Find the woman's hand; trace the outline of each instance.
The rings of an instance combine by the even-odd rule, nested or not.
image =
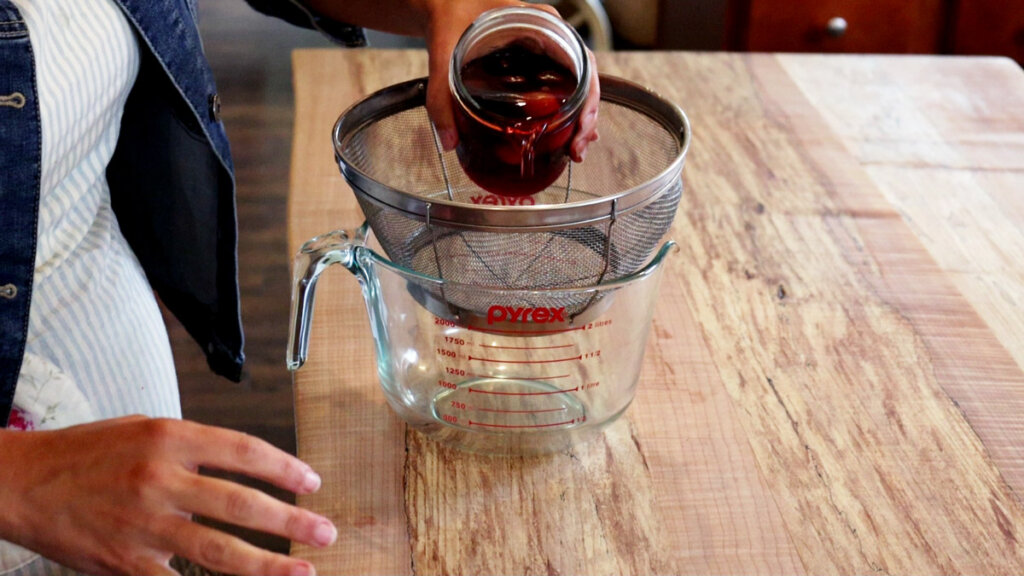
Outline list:
[[[427,3],[428,24],[425,37],[429,54],[429,79],[426,106],[445,150],[454,149],[458,142],[458,135],[455,127],[453,105],[448,79],[450,60],[456,44],[464,31],[483,12],[490,9],[511,6],[521,6],[544,10],[558,16],[558,12],[553,7],[542,4],[531,4],[510,0],[484,0],[453,2],[441,0]],[[596,63],[592,52],[587,49],[590,66],[590,90],[581,112],[578,128],[570,148],[570,157],[577,162],[582,162],[587,146],[598,138],[597,129],[597,118],[600,93]]]
[[[191,521],[193,514],[277,535],[314,546],[330,545],[338,532],[328,519],[279,501],[255,489],[197,474],[200,466],[245,474],[303,495],[318,490],[321,479],[308,465],[263,441],[241,433],[185,421],[131,416],[53,431],[27,432],[0,430],[0,536],[81,572],[100,574],[174,574],[168,563],[174,553],[216,571],[241,575],[314,574],[310,563],[260,549],[239,539]]]

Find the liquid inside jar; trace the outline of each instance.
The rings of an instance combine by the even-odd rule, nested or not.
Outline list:
[[[472,101],[456,107],[456,121],[460,137],[457,153],[464,170],[474,182],[489,192],[509,196],[530,195],[545,189],[557,179],[568,163],[568,148],[575,131],[578,109],[567,113],[563,107],[578,87],[576,74],[540,50],[521,42],[514,42],[463,64],[460,71],[461,81]]]

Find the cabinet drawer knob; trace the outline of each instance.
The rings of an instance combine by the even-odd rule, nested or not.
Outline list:
[[[829,36],[836,38],[842,37],[846,33],[848,26],[847,21],[842,17],[832,17],[827,24],[827,32]]]

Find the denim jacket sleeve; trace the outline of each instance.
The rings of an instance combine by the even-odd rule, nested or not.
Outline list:
[[[304,0],[245,0],[249,5],[258,11],[268,15],[274,16],[296,25],[317,30],[339,44],[350,47],[360,47],[366,45],[366,38],[363,30],[359,27],[325,18],[309,7]]]
[[[238,281],[233,168],[227,139],[219,114],[219,97],[199,39],[194,0],[116,0],[139,34],[142,56],[141,70],[126,105],[117,149],[106,172],[113,206],[122,230],[160,298],[202,347],[214,372],[238,381],[244,360]],[[6,425],[24,353],[34,269],[40,168],[40,121],[35,92],[35,66],[28,30],[11,0],[0,0],[0,251],[0,428]],[[366,43],[361,29],[321,18],[298,0],[248,0],[256,9],[302,26],[318,29],[345,45],[356,46]]]
[[[37,99],[32,49],[27,28],[18,11],[9,0],[0,0],[0,427],[6,426],[25,349],[34,270],[40,178],[41,148],[41,126]]]

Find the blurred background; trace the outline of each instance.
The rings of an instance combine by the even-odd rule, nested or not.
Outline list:
[[[223,103],[222,112],[237,168],[240,276],[248,363],[240,385],[211,375],[201,352],[177,321],[166,314],[181,385],[184,416],[197,421],[237,429],[264,439],[291,453],[296,452],[291,377],[284,366],[291,276],[285,225],[292,124],[291,49],[306,47],[329,47],[333,44],[315,32],[297,28],[252,11],[243,0],[199,0],[200,28]],[[702,50],[964,54],[1004,55],[1024,63],[1024,2],[1013,0],[790,0],[551,0],[595,50]],[[422,47],[420,40],[369,32],[370,45],[379,48]],[[258,545],[285,552],[289,544],[280,538],[224,527]],[[257,482],[235,478],[291,502],[290,495]]]

